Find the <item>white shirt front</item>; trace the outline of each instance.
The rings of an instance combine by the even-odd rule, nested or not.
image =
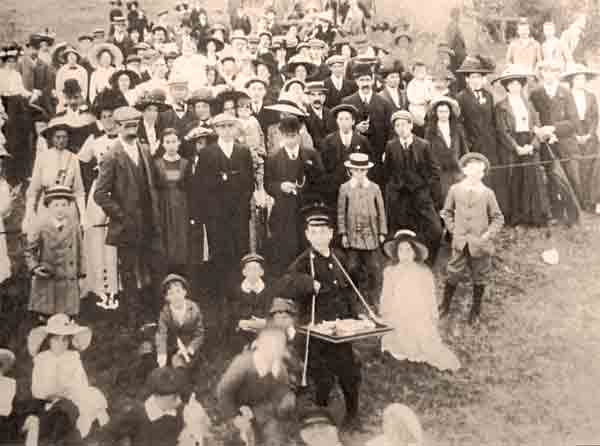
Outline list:
[[[143,123],[145,130],[151,154],[154,155],[154,154],[158,148],[159,144],[159,142],[157,138],[156,130],[154,125],[150,125],[145,121],[143,121]]]
[[[295,160],[298,158],[299,154],[299,146],[297,146],[291,149],[284,147],[285,150],[288,156],[291,160]]]
[[[546,92],[549,97],[554,98],[554,97],[556,94],[559,84],[558,82],[553,83],[555,84],[550,85],[544,84],[544,88]]]
[[[578,115],[580,120],[584,120],[585,119],[586,103],[585,91],[581,90],[574,90],[572,91],[577,110]]]
[[[364,95],[359,93],[359,95],[363,103],[368,104],[371,102],[372,94],[372,92],[371,91],[368,95]]]
[[[349,147],[350,147],[352,138],[352,132],[344,133],[340,132],[340,137],[344,146]]]
[[[508,97],[510,105],[511,105],[515,119],[515,132],[527,132],[530,130],[529,125],[529,112],[526,106],[524,100],[519,96],[517,97],[510,95]]]
[[[354,188],[358,187],[362,188],[366,188],[370,185],[370,180],[366,177],[361,181],[354,177],[353,176],[350,180],[350,187],[354,189]]]
[[[399,94],[397,89],[386,87],[386,88],[392,99],[394,103],[398,108],[400,103],[399,97]]]
[[[331,78],[333,84],[336,89],[336,90],[340,91],[342,89],[343,83],[343,79],[332,75]]]
[[[169,416],[176,417],[178,413],[174,409],[166,411],[161,409],[153,396],[150,396],[145,402],[144,407],[149,420],[153,422],[165,416]]]
[[[231,158],[233,150],[233,145],[234,145],[233,141],[229,142],[223,141],[223,140],[219,138],[218,140],[218,144],[222,151],[225,155],[227,158]]]
[[[450,126],[449,122],[438,122],[438,128],[447,146],[447,147],[451,147],[451,135]]]

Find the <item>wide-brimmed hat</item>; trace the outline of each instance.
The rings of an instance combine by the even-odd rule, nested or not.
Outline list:
[[[61,59],[62,63],[66,63],[67,58],[68,54],[75,54],[77,57],[78,64],[82,57],[80,53],[75,47],[68,45],[66,45],[60,54]]]
[[[331,109],[332,116],[333,115],[336,119],[337,115],[341,112],[347,112],[351,113],[355,120],[358,116],[359,115],[359,111],[354,105],[350,104],[340,104]]]
[[[469,152],[461,157],[459,160],[459,165],[461,169],[465,167],[471,160],[476,160],[481,162],[485,164],[485,168],[486,172],[489,171],[491,165],[487,157],[481,153],[475,152]]]
[[[46,128],[40,132],[41,136],[48,140],[52,137],[56,131],[63,130],[69,132],[73,129],[65,121],[62,117],[55,117],[50,120]]]
[[[441,104],[446,104],[450,109],[455,117],[459,117],[461,112],[460,106],[458,102],[454,99],[450,97],[446,96],[439,96],[433,99],[432,99],[429,105],[429,109],[432,111],[436,110],[437,106]]]
[[[255,69],[259,65],[261,65],[266,66],[272,76],[273,76],[277,69],[277,68],[273,62],[265,57],[261,55],[254,59],[252,59],[252,63]]]
[[[189,293],[190,289],[189,282],[182,276],[177,274],[171,273],[173,274],[168,274],[162,282],[161,285],[161,290],[163,295],[166,293],[168,285],[173,282],[180,282]]]
[[[215,128],[225,124],[237,124],[239,123],[239,119],[235,117],[228,114],[222,113],[221,113],[212,118],[212,124]]]
[[[343,56],[335,54],[326,59],[325,63],[327,66],[331,66],[337,64],[345,64],[346,60]]]
[[[363,169],[369,169],[374,166],[374,163],[369,160],[368,154],[360,153],[351,153],[348,158],[349,159],[344,162],[344,166],[348,168]]]
[[[336,426],[335,420],[331,414],[326,410],[322,408],[314,408],[306,411],[301,417],[301,430],[314,426]]]
[[[354,46],[354,42],[348,37],[344,36],[340,33],[338,33],[331,44],[332,49],[336,52],[340,51],[342,46],[347,45],[349,46],[351,53],[351,57],[353,57],[357,54],[357,50]]]
[[[292,300],[279,297],[275,297],[272,302],[271,306],[269,310],[269,315],[272,315],[276,313],[288,313],[294,315],[298,314],[298,309],[296,303]]]
[[[90,328],[85,326],[80,326],[65,314],[61,313],[52,316],[48,319],[46,325],[34,328],[29,332],[27,343],[28,351],[33,358],[39,353],[39,349],[46,338],[50,335],[72,336],[72,344],[75,349],[82,351],[88,348],[91,343],[92,337],[92,332]]]
[[[118,81],[121,76],[125,75],[129,78],[130,82],[131,88],[133,88],[138,85],[141,81],[140,76],[135,72],[129,69],[120,69],[114,72],[111,76],[109,82],[113,89],[117,89]]]
[[[29,35],[28,46],[36,48],[39,47],[42,42],[46,42],[50,47],[54,42],[54,37],[53,37],[47,33],[33,33]]]
[[[185,372],[180,368],[164,367],[160,367],[153,370],[149,375],[146,382],[146,387],[149,394],[153,394],[161,396],[172,395],[180,395],[185,391],[188,384],[189,384]]]
[[[213,35],[211,35],[199,40],[199,50],[204,51],[206,51],[206,47],[209,41],[214,43],[216,48],[215,47],[216,52],[219,52],[223,50],[225,46],[224,41],[219,38]]]
[[[300,109],[296,103],[290,100],[284,99],[280,99],[277,103],[263,107],[268,110],[291,114],[295,116],[301,117],[305,117],[308,115],[304,111]]]
[[[407,39],[411,44],[413,42],[413,38],[409,33],[405,31],[401,31],[394,36],[394,40],[393,41],[396,46],[401,38],[403,38]]]
[[[479,55],[471,56],[473,55],[468,55],[464,60],[460,67],[455,71],[458,73],[462,73],[467,75],[473,73],[488,74],[493,72],[494,68],[493,63],[486,58]]]
[[[396,232],[393,237],[384,242],[383,247],[384,252],[390,259],[397,259],[397,248],[399,243],[407,241],[410,242],[414,249],[417,257],[417,261],[422,262],[426,260],[429,254],[427,247],[419,240],[415,232],[407,229],[403,229]]]
[[[151,31],[152,35],[153,34],[158,31],[163,31],[168,38],[169,34],[169,33],[166,27],[162,25],[154,25]]]
[[[582,64],[575,64],[570,67],[562,74],[560,76],[561,81],[570,82],[574,76],[581,75],[585,75],[588,80],[590,80],[598,76],[600,73],[594,71]]]
[[[44,195],[43,204],[47,207],[52,200],[59,199],[65,199],[69,201],[74,201],[75,197],[71,188],[67,186],[61,185],[56,185],[48,188]]]
[[[236,103],[241,99],[250,99],[249,95],[245,91],[239,90],[227,90],[221,92],[217,94],[216,98],[216,102],[223,104],[228,101],[232,101]]]
[[[522,67],[514,64],[510,64],[512,65],[507,66],[504,70],[499,76],[492,80],[492,84],[493,83],[499,82],[506,88],[509,82],[513,80],[516,80],[525,85],[530,77],[534,77],[534,73],[531,73]]]
[[[0,373],[3,375],[9,371],[13,366],[16,360],[16,358],[13,352],[7,349],[2,348],[0,351]]]
[[[59,68],[64,63],[63,54],[64,50],[70,45],[66,42],[60,42],[55,45],[52,49],[51,54],[51,59],[52,63],[55,68]]]
[[[356,79],[363,76],[368,76],[373,77],[374,75],[376,60],[371,63],[367,62],[356,61],[356,58],[355,62],[352,68],[352,79]]]
[[[286,81],[283,85],[281,89],[281,92],[285,93],[289,91],[290,87],[295,84],[299,84],[304,92],[306,85],[304,82],[297,78],[291,78]]]
[[[212,128],[201,126],[197,126],[192,129],[186,134],[184,139],[187,141],[194,142],[201,138],[207,138],[216,137],[216,133]]]
[[[282,72],[291,77],[293,77],[296,69],[299,66],[305,66],[307,73],[307,78],[312,77],[315,73],[317,69],[316,65],[310,60],[300,55],[297,55],[292,57],[284,67],[282,67]]]
[[[159,112],[163,112],[169,110],[170,106],[166,102],[166,96],[165,92],[161,89],[154,89],[151,91],[143,93],[136,103],[134,107],[140,111],[144,111],[147,107],[152,106],[156,106]]]
[[[80,42],[87,40],[88,40],[91,42],[93,42],[94,38],[93,34],[89,33],[82,33],[84,34],[80,34],[77,39],[79,43]]]
[[[204,102],[209,104],[213,104],[216,98],[213,92],[210,88],[206,87],[202,87],[198,89],[193,91],[192,91],[188,99],[187,98],[187,103],[192,106],[199,102]]]

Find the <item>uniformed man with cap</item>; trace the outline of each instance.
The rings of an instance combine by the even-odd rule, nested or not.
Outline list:
[[[313,295],[315,297],[314,323],[356,317],[358,312],[355,307],[356,299],[342,269],[345,258],[343,253],[331,247],[334,232],[331,211],[321,202],[305,208],[305,235],[310,244],[309,248],[301,254],[289,268],[287,273],[276,286],[278,290],[283,290],[298,303],[300,324],[310,323],[311,319]],[[344,423],[348,428],[357,423],[359,403],[359,388],[361,380],[361,366],[350,343],[334,344],[311,337],[309,345],[308,376],[316,385],[316,404],[323,407],[328,405],[330,394],[337,378],[344,394],[346,409]]]

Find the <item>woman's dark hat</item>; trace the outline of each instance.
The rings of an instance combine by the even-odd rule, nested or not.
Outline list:
[[[331,113],[337,118],[337,115],[341,112],[347,112],[351,113],[354,119],[356,120],[359,113],[358,109],[353,105],[349,104],[340,104],[331,109]]]
[[[383,249],[385,253],[389,258],[396,259],[397,255],[397,248],[400,243],[406,241],[410,242],[414,249],[419,262],[425,261],[429,255],[428,249],[417,237],[416,233],[410,230],[404,229],[396,232],[393,238],[387,240],[383,245]]]
[[[458,73],[462,73],[467,75],[472,73],[489,74],[495,71],[495,67],[493,62],[484,57],[479,55],[473,56],[468,55],[465,59],[461,65],[460,68],[455,71]]]
[[[166,95],[164,91],[160,89],[156,89],[145,93],[138,99],[134,107],[140,111],[143,111],[150,106],[156,106],[159,112],[163,112],[168,110],[171,108],[166,102]]]
[[[109,83],[113,89],[118,89],[118,79],[123,75],[128,76],[130,81],[130,88],[135,88],[141,81],[139,75],[135,72],[131,70],[127,69],[120,69],[115,71],[110,78]]]

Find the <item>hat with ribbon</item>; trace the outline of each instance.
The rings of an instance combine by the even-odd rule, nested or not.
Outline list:
[[[65,314],[60,313],[52,316],[48,319],[46,325],[34,328],[29,333],[27,341],[27,345],[29,353],[33,357],[37,355],[43,342],[49,335],[72,336],[72,344],[75,349],[82,351],[88,348],[91,343],[92,337],[92,330],[88,327],[79,325]]]

